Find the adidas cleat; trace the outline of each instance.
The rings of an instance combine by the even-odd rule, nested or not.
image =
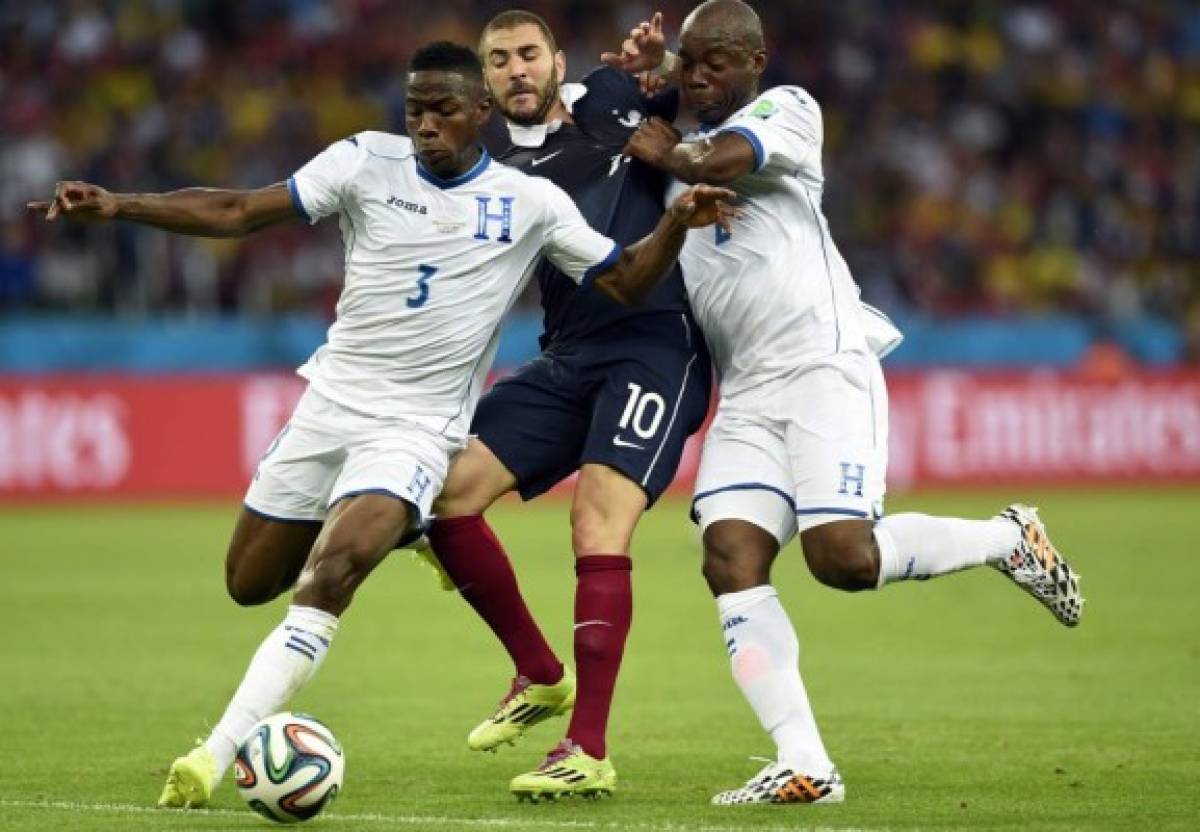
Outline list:
[[[470,732],[467,742],[470,749],[493,751],[502,743],[514,744],[529,728],[555,716],[560,716],[570,711],[575,703],[576,683],[574,674],[564,666],[563,678],[554,685],[533,684],[524,676],[514,678],[511,690],[499,704],[494,714]]]
[[[199,745],[186,755],[175,760],[171,765],[166,782],[157,804],[161,808],[198,808],[207,805],[217,782],[217,765],[211,753],[204,745]]]
[[[768,761],[767,765],[740,788],[719,793],[712,798],[711,803],[717,805],[815,803],[842,803],[845,798],[845,787],[835,767],[825,777],[816,777],[795,772],[789,767],[774,761]]]
[[[534,803],[570,797],[598,798],[604,796],[611,796],[616,786],[617,775],[609,759],[598,760],[588,755],[569,739],[565,739],[554,748],[537,770],[515,777],[510,784],[510,791],[522,801],[527,800]]]
[[[1079,578],[1050,542],[1044,526],[1035,508],[1013,503],[1000,516],[1017,524],[1022,529],[1022,540],[1010,556],[995,563],[995,567],[1043,605],[1063,624],[1069,627],[1079,625],[1085,600],[1079,591]]]

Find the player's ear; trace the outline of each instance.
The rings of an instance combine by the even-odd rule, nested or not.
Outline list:
[[[485,126],[492,116],[493,104],[492,98],[485,88],[481,88],[478,93],[478,96],[475,102],[475,119],[477,126],[481,129]]]
[[[767,63],[767,54],[765,49],[756,49],[751,54],[751,63],[755,77],[761,77],[765,70]]]
[[[559,84],[563,83],[566,77],[566,59],[565,54],[562,50],[558,50],[554,56],[554,66],[557,77],[556,80]]]

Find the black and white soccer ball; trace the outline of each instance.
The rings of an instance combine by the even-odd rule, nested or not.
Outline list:
[[[311,716],[297,713],[281,712],[266,718],[256,724],[238,750],[234,763],[237,787],[250,807],[268,819],[282,823],[296,823],[313,818],[335,799],[342,787],[345,768],[345,757],[340,745],[328,727]]]

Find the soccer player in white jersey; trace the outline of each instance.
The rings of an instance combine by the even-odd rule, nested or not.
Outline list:
[[[887,395],[878,359],[890,326],[859,302],[859,291],[833,241],[820,207],[822,191],[822,117],[816,101],[800,87],[783,86],[758,94],[758,82],[767,61],[761,25],[753,9],[738,0],[711,0],[696,8],[683,24],[677,70],[684,106],[700,120],[700,131],[684,140],[661,119],[642,125],[626,152],[687,182],[727,185],[737,192],[743,218],[733,233],[710,229],[690,232],[680,259],[693,311],[708,340],[720,379],[720,405],[705,443],[692,507],[703,534],[704,574],[715,596],[735,681],[777,746],[779,756],[741,787],[715,796],[718,804],[838,802],[844,799],[845,788],[823,744],[798,669],[799,641],[770,581],[770,567],[780,548],[798,534],[812,575],[828,586],[850,591],[881,588],[891,582],[927,578],[986,564],[994,566],[1049,608],[1067,627],[1077,625],[1082,607],[1076,576],[1050,544],[1034,509],[1014,504],[995,519],[978,521],[905,513],[881,519],[886,461]],[[664,58],[659,16],[636,31],[616,61],[632,72],[657,68]]]
[[[676,259],[688,226],[730,219],[726,190],[703,186],[675,201],[651,234],[624,250],[588,226],[569,197],[550,182],[492,162],[478,140],[492,109],[477,56],[468,47],[436,42],[418,51],[410,66],[406,104],[407,137],[368,131],[330,146],[286,182],[256,191],[187,190],[155,195],[118,195],[86,183],[60,183],[52,202],[30,203],[32,209],[79,219],[122,219],[201,236],[237,236],[286,220],[339,216],[346,254],[345,283],[327,341],[299,371],[310,383],[290,421],[264,457],[246,495],[227,559],[227,589],[240,604],[261,603],[297,583],[285,620],[261,644],[232,700],[207,740],[173,764],[158,804],[171,807],[202,807],[234,757],[238,745],[256,721],[281,709],[318,669],[355,590],[404,533],[419,525],[441,487],[452,455],[465,446],[471,414],[496,347],[498,324],[543,254],[564,273],[624,303],[647,296]]]

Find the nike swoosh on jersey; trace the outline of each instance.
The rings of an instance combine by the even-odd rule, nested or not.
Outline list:
[[[644,450],[644,446],[642,445],[624,440],[618,435],[614,435],[613,444],[618,447],[629,447]]]
[[[554,158],[564,151],[560,149],[560,150],[543,157],[536,158],[531,160],[531,167],[535,167]]]

